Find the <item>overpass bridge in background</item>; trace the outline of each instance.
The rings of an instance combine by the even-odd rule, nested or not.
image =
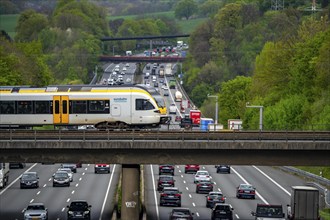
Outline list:
[[[170,56],[164,57],[158,57],[134,56],[112,56],[103,55],[99,56],[99,61],[102,62],[137,62],[142,63],[140,62],[159,63],[175,63],[182,62],[186,59],[183,57],[168,57]]]

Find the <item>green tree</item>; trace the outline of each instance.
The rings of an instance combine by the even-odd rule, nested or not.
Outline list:
[[[191,95],[190,97],[193,101],[196,106],[200,107],[204,101],[207,97],[207,93],[208,94],[213,91],[212,90],[208,85],[204,83],[201,83],[194,87],[194,88],[191,93]]]
[[[223,3],[219,1],[215,0],[207,0],[198,6],[199,11],[199,15],[204,17],[207,16],[211,17],[215,15],[218,11],[219,10]]]
[[[17,32],[15,37],[16,41],[27,42],[38,39],[38,36],[41,31],[48,26],[48,22],[47,17],[43,15],[35,12],[36,11],[30,10],[26,10],[28,11],[25,11],[20,15],[16,29]]]
[[[198,7],[195,1],[193,0],[180,0],[177,4],[174,11],[175,15],[176,18],[181,19],[183,16],[187,20],[198,11]]]

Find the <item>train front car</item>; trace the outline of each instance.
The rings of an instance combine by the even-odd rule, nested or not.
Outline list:
[[[94,125],[98,128],[106,129],[121,128],[151,128],[158,127],[161,122],[161,115],[156,102],[147,90],[134,86],[119,86],[115,87],[82,85],[51,86],[41,88],[25,87],[0,87],[1,94],[0,101],[0,127],[28,127],[48,125],[61,126]]]

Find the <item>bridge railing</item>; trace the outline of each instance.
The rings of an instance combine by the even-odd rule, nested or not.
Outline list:
[[[285,141],[283,142],[292,141],[317,141],[330,142],[330,131],[309,132],[297,131],[290,132],[268,131],[258,131],[254,132],[248,131],[210,131],[206,132],[198,131],[187,131],[183,130],[169,131],[139,131],[135,130],[115,131],[105,130],[107,131],[91,130],[0,130],[0,141],[43,141],[47,140],[62,141],[197,141],[244,141]]]

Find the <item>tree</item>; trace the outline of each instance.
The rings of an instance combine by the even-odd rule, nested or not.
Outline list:
[[[27,10],[20,15],[16,29],[17,33],[15,37],[17,41],[26,42],[32,41],[38,39],[38,36],[41,31],[48,26],[48,22],[47,17],[43,15],[35,12],[36,11],[31,10]]]
[[[177,4],[175,8],[175,17],[179,19],[181,19],[183,16],[187,20],[194,14],[198,11],[198,8],[196,2],[193,0],[180,0]]]
[[[204,17],[207,16],[211,17],[216,14],[222,5],[223,4],[219,1],[215,0],[208,0],[204,2],[198,7],[199,9],[199,15]]]

